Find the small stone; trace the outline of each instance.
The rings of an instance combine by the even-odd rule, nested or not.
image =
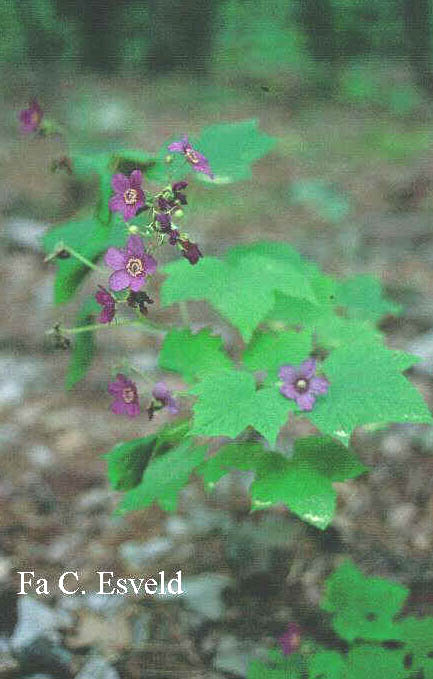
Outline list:
[[[70,626],[72,623],[70,616],[62,612],[58,612],[39,601],[28,596],[18,598],[18,621],[11,638],[11,645],[13,649],[18,651],[28,646],[36,639],[45,637],[49,640],[58,641],[60,637],[57,630]]]
[[[183,587],[185,592],[182,598],[183,604],[189,609],[199,614],[204,618],[210,620],[219,620],[224,616],[225,607],[222,596],[225,589],[233,585],[233,581],[230,577],[220,574],[210,573],[194,576],[190,576],[183,581]]]
[[[240,677],[247,677],[249,663],[257,653],[257,645],[252,642],[242,642],[231,635],[224,635],[221,639],[218,645],[214,660],[214,666],[216,670]]]
[[[120,679],[117,671],[108,663],[102,658],[96,656],[87,661],[87,662],[75,678],[76,679]]]
[[[132,622],[132,643],[135,649],[141,649],[149,642],[151,634],[151,630],[152,616],[150,612],[144,609]]]
[[[49,672],[51,676],[57,679],[68,679],[73,676],[72,669],[72,657],[71,653],[56,642],[44,636],[41,636],[34,639],[32,643],[21,649],[18,656],[22,672],[27,674],[38,672],[42,673]]]
[[[397,530],[401,531],[410,529],[416,514],[416,507],[410,503],[402,503],[389,511],[388,516],[388,521],[391,526]]]
[[[145,543],[141,543],[130,541],[123,543],[119,548],[119,552],[121,557],[129,567],[140,569],[155,561],[169,553],[173,546],[173,542],[167,538],[157,537]]]

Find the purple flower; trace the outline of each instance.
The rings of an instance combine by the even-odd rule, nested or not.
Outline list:
[[[41,121],[43,117],[43,112],[37,100],[33,99],[30,103],[28,109],[24,109],[20,111],[18,115],[20,123],[20,131],[25,134],[28,134],[37,131],[40,125]]]
[[[115,381],[110,383],[108,387],[108,391],[114,398],[111,408],[112,412],[116,414],[124,414],[132,418],[138,416],[140,413],[140,408],[136,386],[134,382],[126,378],[125,375],[118,373]]]
[[[113,319],[115,315],[115,300],[113,296],[103,286],[99,285],[99,290],[95,293],[95,298],[98,304],[99,304],[103,307],[101,312],[98,317],[98,321],[103,324],[110,323]]]
[[[199,152],[189,143],[188,136],[184,135],[180,141],[174,142],[167,147],[169,151],[182,153],[187,161],[195,171],[204,173],[213,179],[214,175],[210,168],[208,160],[204,155]]]
[[[283,654],[286,656],[290,655],[297,651],[300,645],[301,641],[301,632],[299,626],[295,623],[291,622],[282,636],[277,639],[281,647]]]
[[[187,200],[186,196],[183,191],[188,185],[187,181],[183,180],[183,181],[176,182],[172,184],[172,190],[174,197],[174,199],[183,205],[187,205]]]
[[[188,259],[189,262],[193,265],[197,264],[200,258],[203,256],[197,244],[192,242],[187,239],[180,239],[179,241],[182,248],[182,253],[184,257]]]
[[[139,209],[145,207],[145,195],[141,187],[142,179],[142,174],[140,170],[134,170],[129,177],[121,173],[113,175],[112,180],[112,187],[116,194],[109,200],[109,207],[112,212],[118,212],[123,213],[124,220],[127,221],[134,217]]]
[[[279,376],[283,381],[280,391],[286,398],[295,400],[300,409],[306,411],[311,411],[315,402],[315,396],[327,393],[329,386],[328,380],[324,377],[319,377],[315,376],[316,368],[316,363],[315,359],[311,358],[305,361],[298,367],[287,365],[282,366],[279,372]]]
[[[154,385],[152,392],[152,396],[164,406],[166,406],[171,414],[178,414],[179,410],[177,403],[173,396],[171,392],[168,388],[165,382],[159,382]]]
[[[139,235],[131,235],[124,250],[112,247],[107,250],[105,257],[105,263],[114,270],[110,277],[109,282],[110,288],[115,291],[123,290],[129,287],[132,291],[137,292],[146,282],[146,277],[156,271],[157,264],[154,258],[145,252],[143,243]]]

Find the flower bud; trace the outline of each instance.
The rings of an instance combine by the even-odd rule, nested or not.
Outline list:
[[[181,209],[176,209],[173,214],[173,217],[176,219],[181,219],[184,215],[184,211]]]
[[[128,228],[129,233],[134,234],[138,234],[139,232],[139,227],[135,225],[130,225]]]
[[[170,164],[173,160],[173,156],[169,154],[165,156],[165,160],[166,164]]]

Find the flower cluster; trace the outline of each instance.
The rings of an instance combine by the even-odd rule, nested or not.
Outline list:
[[[140,414],[140,406],[137,388],[136,384],[122,373],[118,373],[115,380],[111,382],[108,387],[108,391],[114,398],[111,407],[112,413],[126,415],[132,419]],[[154,412],[166,407],[170,414],[175,415],[179,414],[179,407],[172,393],[164,382],[159,382],[154,385],[152,392],[153,399],[147,409],[149,419],[152,419]]]

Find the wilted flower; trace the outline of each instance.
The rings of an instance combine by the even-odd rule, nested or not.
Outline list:
[[[146,305],[153,304],[153,301],[145,291],[136,292],[130,291],[127,301],[128,306],[134,308],[138,307],[140,311],[143,315],[147,314],[148,310]]]
[[[134,170],[129,177],[121,173],[113,175],[112,180],[112,187],[116,194],[109,200],[109,207],[111,211],[122,213],[125,221],[127,221],[136,215],[137,211],[141,208],[145,207],[145,195],[141,187],[142,179],[142,174],[140,170]]]
[[[105,263],[113,269],[114,273],[110,275],[109,283],[111,290],[118,291],[129,287],[132,291],[137,292],[146,282],[146,277],[156,271],[157,264],[154,258],[145,252],[143,243],[139,235],[131,235],[124,250],[112,247],[107,250],[105,257]]]
[[[291,655],[299,649],[301,641],[301,634],[300,627],[295,623],[291,622],[282,636],[277,639],[281,647],[282,651],[285,656]]]
[[[198,151],[189,143],[188,136],[184,135],[182,139],[179,141],[174,142],[167,147],[169,151],[182,153],[187,161],[195,171],[201,172],[207,175],[212,179],[215,177],[210,168],[208,160],[205,156]]]
[[[33,99],[29,104],[29,108],[21,110],[18,115],[20,123],[20,131],[25,134],[29,134],[38,130],[43,117],[43,112],[37,100]]]
[[[329,381],[324,377],[319,377],[315,376],[316,368],[316,363],[315,359],[311,358],[305,361],[298,367],[290,365],[282,366],[279,372],[279,376],[283,381],[280,391],[286,398],[295,400],[300,409],[306,411],[311,411],[315,402],[317,395],[326,394],[329,387]]]
[[[172,190],[174,197],[174,199],[183,205],[187,205],[187,200],[186,195],[182,191],[188,186],[188,182],[184,180],[180,181],[172,184]]]
[[[170,233],[172,229],[171,224],[171,216],[168,214],[163,212],[156,215],[156,219],[158,222],[160,232],[165,233]]]
[[[113,319],[115,315],[115,300],[113,296],[103,286],[99,285],[99,290],[95,294],[95,298],[98,304],[103,307],[98,319],[99,323],[110,323]]]
[[[197,244],[192,242],[187,239],[179,239],[179,242],[182,248],[182,253],[184,257],[188,259],[188,260],[192,265],[196,265],[200,258],[203,256]]]
[[[110,383],[108,387],[108,391],[114,398],[111,408],[112,412],[116,414],[124,414],[132,418],[138,416],[140,413],[140,408],[136,386],[134,382],[125,377],[125,375],[118,373],[115,381]]]
[[[154,386],[152,393],[153,398],[160,402],[164,406],[168,409],[171,414],[177,414],[179,411],[178,405],[171,392],[168,388],[165,382],[157,382]]]

